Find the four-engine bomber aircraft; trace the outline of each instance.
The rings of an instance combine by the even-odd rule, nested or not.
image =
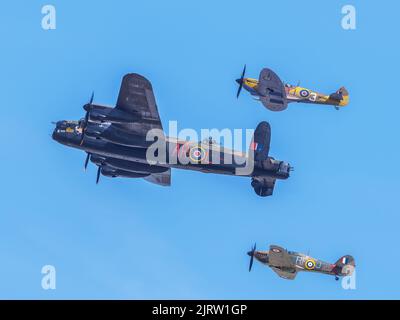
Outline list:
[[[237,95],[238,98],[242,88],[244,88],[252,95],[257,97],[267,109],[274,111],[281,111],[287,108],[288,103],[296,102],[316,104],[333,105],[337,110],[340,107],[346,106],[349,102],[349,95],[347,90],[343,87],[342,87],[335,92],[329,95],[324,94],[302,87],[283,83],[275,72],[267,68],[262,69],[259,76],[259,79],[245,78],[246,65],[244,67],[242,74],[240,78],[235,81],[239,84]]]
[[[271,130],[268,122],[261,122],[255,130],[249,154],[233,151],[215,144],[210,140],[199,142],[192,142],[182,141],[164,136],[162,132],[162,126],[151,84],[146,78],[137,74],[127,74],[123,78],[117,102],[115,108],[107,107],[93,103],[93,93],[89,103],[83,106],[87,113],[84,118],[78,121],[57,121],[52,138],[62,144],[85,151],[87,155],[85,163],[85,170],[89,160],[98,166],[96,183],[102,175],[111,177],[143,178],[151,182],[165,186],[171,185],[171,168],[177,168],[193,170],[208,173],[235,175],[238,169],[246,167],[250,161],[254,165],[251,171],[244,175],[252,178],[251,184],[258,196],[267,196],[272,195],[276,179],[287,179],[292,168],[287,162],[276,160],[269,156],[269,151]],[[146,139],[147,133],[153,129],[158,129],[162,133],[161,138],[166,144],[165,160],[154,163],[148,161],[147,152],[154,142]],[[185,155],[189,162],[182,161],[179,156],[176,162],[170,161],[173,154]],[[219,162],[214,161],[214,149],[218,149]],[[231,163],[225,163],[224,158],[233,158]]]
[[[334,264],[327,263],[304,254],[295,252],[289,251],[279,246],[271,245],[269,251],[256,251],[256,243],[251,250],[247,253],[250,257],[249,271],[251,271],[254,258],[264,264],[268,266],[280,276],[285,279],[293,280],[299,271],[303,271],[316,272],[335,276],[335,280],[339,280],[339,276],[350,276],[353,274],[355,267],[355,261],[353,257],[349,255],[346,255],[342,257]]]

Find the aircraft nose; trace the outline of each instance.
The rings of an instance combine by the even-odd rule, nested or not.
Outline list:
[[[253,253],[254,252],[250,251],[246,253],[251,257],[253,254]]]
[[[242,79],[239,78],[239,79],[234,80],[240,85],[242,83]]]

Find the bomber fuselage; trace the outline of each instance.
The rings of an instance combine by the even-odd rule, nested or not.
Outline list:
[[[147,172],[162,172],[170,168],[176,168],[199,171],[207,173],[214,173],[230,175],[257,176],[266,176],[278,179],[288,179],[291,167],[287,162],[279,161],[269,157],[266,161],[254,161],[254,166],[250,171],[244,170],[250,161],[246,154],[222,148],[218,145],[212,145],[203,143],[180,141],[173,138],[165,137],[165,157],[158,157],[158,162],[149,162],[148,148],[155,142],[143,140],[143,136],[131,133],[127,135],[107,122],[102,123],[90,122],[85,131],[85,137],[82,141],[82,130],[78,121],[58,121],[52,136],[52,138],[62,144],[85,151],[91,155],[91,161],[98,165],[106,166],[115,170],[138,173]],[[242,169],[241,174],[237,174],[237,169]],[[108,171],[104,170],[106,174],[112,175]]]

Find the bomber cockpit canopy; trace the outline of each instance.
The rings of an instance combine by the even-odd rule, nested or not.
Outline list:
[[[80,134],[82,131],[82,129],[80,125],[80,121],[70,120],[61,120],[63,121],[58,121],[56,124],[56,130],[59,132],[63,132]]]

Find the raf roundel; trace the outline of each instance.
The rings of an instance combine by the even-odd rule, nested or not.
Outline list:
[[[315,261],[311,259],[309,259],[305,261],[305,268],[309,270],[313,270],[315,267]]]
[[[310,92],[308,90],[302,89],[304,90],[300,90],[300,92],[299,92],[301,97],[305,98],[309,96]]]
[[[190,159],[194,162],[200,162],[204,160],[206,156],[206,151],[200,146],[195,146],[190,149],[189,154]]]

